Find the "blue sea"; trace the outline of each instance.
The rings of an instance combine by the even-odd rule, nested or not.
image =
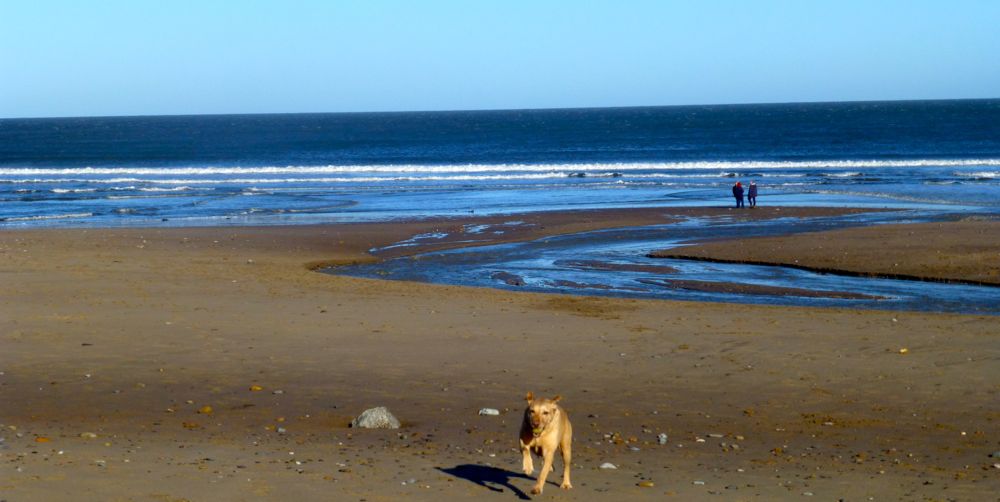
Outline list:
[[[74,227],[301,224],[606,207],[730,205],[729,187],[736,181],[757,181],[761,205],[832,205],[994,213],[1000,210],[1000,100],[966,100],[490,111],[0,119],[0,227]]]

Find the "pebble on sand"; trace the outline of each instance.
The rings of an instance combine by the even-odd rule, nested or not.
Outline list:
[[[358,428],[363,428],[374,429],[378,428],[387,429],[396,429],[400,428],[400,421],[385,407],[378,407],[367,409],[351,422],[351,427]]]
[[[605,462],[600,465],[600,469],[607,469],[611,470],[618,469],[616,465],[609,462]]]
[[[483,408],[479,410],[478,414],[481,415],[487,415],[494,416],[499,415],[499,410],[491,408]]]

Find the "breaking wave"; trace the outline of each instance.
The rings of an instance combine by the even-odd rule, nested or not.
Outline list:
[[[346,165],[231,167],[217,166],[195,167],[93,167],[71,168],[0,168],[0,176],[179,176],[316,174],[399,173],[428,174],[510,172],[542,172],[561,171],[568,172],[662,170],[690,170],[709,169],[726,171],[752,169],[860,169],[934,167],[985,167],[1000,166],[1000,159],[911,159],[907,160],[823,160],[801,161],[707,161],[628,163],[507,164],[401,165]]]

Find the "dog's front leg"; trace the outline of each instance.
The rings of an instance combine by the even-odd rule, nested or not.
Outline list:
[[[536,484],[533,488],[531,494],[541,494],[543,490],[544,484],[552,468],[552,466],[555,452],[553,448],[552,450],[547,450],[543,452],[543,465],[538,476]]]
[[[533,472],[533,461],[531,455],[530,448],[522,442],[520,443],[522,455],[522,469],[525,474],[530,476]]]
[[[570,477],[570,467],[572,459],[571,446],[569,439],[564,439],[561,448],[564,465],[563,480],[560,486],[562,489],[567,490],[572,488]]]

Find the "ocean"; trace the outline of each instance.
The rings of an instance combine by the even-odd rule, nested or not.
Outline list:
[[[0,227],[74,227],[302,224],[606,207],[730,205],[729,187],[736,181],[758,182],[761,205],[827,205],[988,212],[1000,211],[1000,100],[964,100],[488,111],[0,119]]]

